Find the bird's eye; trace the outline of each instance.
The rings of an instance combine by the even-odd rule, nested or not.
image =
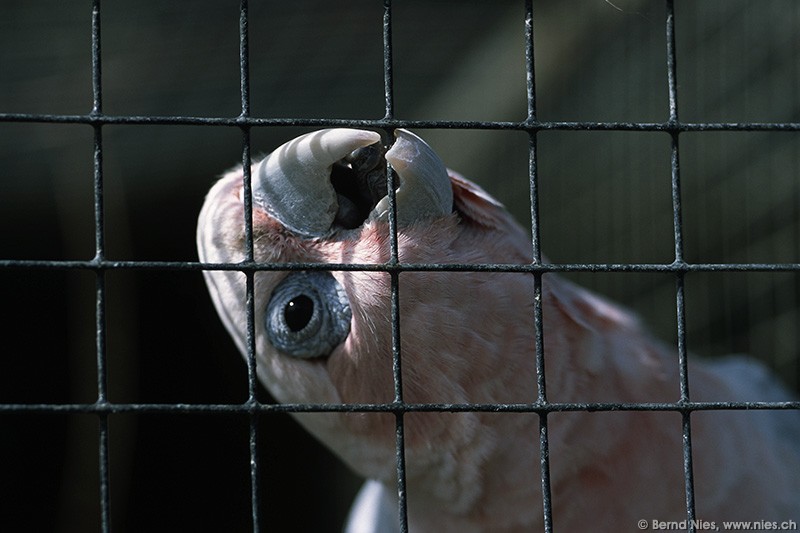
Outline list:
[[[273,346],[287,355],[303,358],[325,357],[346,338],[350,330],[351,312],[345,291],[330,272],[319,272],[299,272],[291,273],[275,287],[266,309],[265,322],[267,337]]]

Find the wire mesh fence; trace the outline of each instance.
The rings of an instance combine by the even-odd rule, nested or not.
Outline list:
[[[79,317],[49,316],[47,299],[14,303],[29,322],[36,322],[35,333],[10,351],[7,357],[30,357],[40,362],[32,367],[23,366],[21,370],[34,376],[21,376],[12,371],[5,374],[10,383],[18,378],[26,386],[16,389],[9,385],[4,398],[0,397],[0,415],[5,423],[12,417],[25,423],[42,424],[34,433],[39,439],[65,420],[80,419],[84,426],[91,417],[98,428],[87,433],[97,435],[92,450],[97,481],[93,504],[81,504],[68,496],[61,496],[60,518],[54,516],[53,521],[62,520],[61,529],[70,530],[69,521],[75,519],[68,508],[96,510],[96,523],[103,532],[121,527],[113,518],[115,511],[126,507],[124,490],[115,488],[124,486],[111,466],[115,457],[133,453],[123,444],[114,439],[114,426],[118,423],[120,438],[135,430],[121,421],[136,418],[138,424],[153,424],[152,417],[158,418],[157,427],[174,432],[187,431],[187,438],[172,446],[154,439],[149,445],[154,452],[164,445],[171,449],[164,464],[186,453],[204,434],[196,428],[208,425],[210,432],[232,432],[248,443],[245,447],[234,445],[239,462],[224,482],[248,486],[246,504],[240,500],[235,507],[240,511],[247,508],[246,517],[237,519],[243,530],[270,531],[280,519],[281,509],[273,503],[279,491],[265,482],[273,471],[274,462],[266,459],[274,430],[293,432],[274,420],[282,413],[325,412],[341,411],[390,413],[395,417],[397,488],[400,504],[399,520],[403,531],[407,530],[407,512],[405,498],[405,415],[414,412],[457,412],[472,411],[530,413],[540,418],[539,445],[542,459],[540,475],[546,532],[557,529],[557,522],[553,523],[548,461],[550,454],[548,436],[548,418],[552,413],[582,411],[662,411],[679,413],[682,420],[686,515],[689,520],[696,518],[692,458],[691,420],[693,414],[702,411],[754,409],[769,410],[800,408],[799,402],[693,402],[689,388],[687,331],[692,327],[687,318],[687,306],[693,305],[693,280],[704,280],[723,275],[773,275],[781,277],[775,288],[750,292],[764,298],[764,294],[785,294],[777,315],[783,317],[779,324],[796,324],[798,258],[798,204],[797,155],[798,151],[792,149],[800,124],[795,117],[798,109],[796,101],[790,119],[734,121],[686,121],[683,113],[691,115],[695,110],[679,106],[679,93],[683,95],[681,44],[675,34],[682,29],[677,22],[683,4],[667,0],[658,9],[643,14],[635,10],[622,16],[642,17],[648,24],[659,26],[660,34],[650,38],[661,46],[662,55],[654,69],[660,69],[663,83],[659,90],[662,97],[657,98],[661,120],[546,120],[542,118],[540,93],[537,83],[540,63],[551,61],[539,47],[541,39],[536,32],[547,33],[549,28],[536,25],[538,13],[556,8],[545,2],[539,3],[529,0],[510,3],[502,9],[515,31],[516,54],[524,81],[524,117],[518,120],[432,119],[439,111],[421,110],[422,118],[415,118],[397,111],[404,97],[396,92],[400,74],[409,72],[405,62],[408,56],[408,39],[398,37],[398,18],[407,6],[391,0],[363,3],[370,6],[369,15],[349,10],[349,16],[359,16],[357,23],[373,37],[373,47],[363,54],[372,54],[372,67],[365,76],[372,80],[367,86],[380,89],[381,110],[378,118],[324,118],[300,115],[287,118],[254,113],[252,103],[258,97],[251,90],[253,83],[253,10],[258,8],[243,0],[236,7],[226,6],[228,47],[233,34],[238,50],[238,108],[234,113],[211,116],[171,113],[169,109],[163,114],[110,113],[106,111],[106,70],[119,67],[104,60],[108,34],[102,30],[110,7],[100,0],[94,0],[85,7],[89,23],[84,26],[91,38],[86,47],[90,59],[91,106],[88,112],[62,113],[0,112],[0,124],[11,136],[15,125],[81,128],[80,141],[88,147],[82,157],[91,162],[91,191],[86,186],[86,179],[81,186],[84,198],[90,192],[91,202],[82,199],[82,227],[92,226],[93,239],[91,253],[69,254],[63,259],[53,259],[47,249],[36,252],[35,258],[7,257],[0,259],[0,272],[13,284],[45,286],[45,291],[69,286],[74,294],[81,293]],[[266,130],[276,137],[291,138],[290,132],[325,127],[349,127],[374,129],[388,132],[401,127],[442,136],[475,132],[486,135],[512,135],[516,140],[505,146],[504,139],[492,145],[501,158],[513,149],[527,179],[527,200],[522,202],[529,221],[534,261],[530,264],[405,264],[398,260],[396,228],[391,224],[393,239],[391,259],[388,263],[375,265],[295,263],[289,264],[262,264],[254,260],[249,171],[245,171],[245,225],[248,256],[243,264],[204,264],[186,257],[170,259],[125,259],[118,242],[113,242],[109,235],[120,235],[108,213],[121,207],[109,204],[108,189],[119,186],[109,179],[108,151],[121,148],[108,148],[106,141],[110,133],[120,130],[135,131],[140,135],[156,130],[181,127],[223,131],[227,147],[235,146],[245,170],[264,146],[259,135]],[[316,270],[374,270],[388,273],[392,280],[392,316],[394,401],[384,404],[276,404],[264,398],[257,385],[254,336],[253,280],[256,272],[274,270]],[[535,351],[538,381],[539,396],[535,402],[527,404],[416,404],[403,402],[402,357],[399,341],[403,328],[397,307],[402,289],[401,272],[474,271],[492,273],[525,272],[536,278],[533,321],[537,340]],[[554,272],[587,277],[619,275],[623,283],[637,275],[660,278],[659,286],[668,296],[668,306],[660,305],[660,312],[672,318],[666,322],[676,325],[667,335],[676,341],[681,380],[678,401],[669,403],[561,403],[548,401],[544,368],[542,314],[540,294],[542,277]],[[552,154],[553,136],[619,134],[661,136],[662,154],[658,160],[662,192],[661,205],[667,200],[669,226],[666,232],[658,229],[660,251],[653,255],[639,255],[622,252],[619,260],[546,262],[541,255],[558,249],[563,235],[555,235],[547,222],[566,220],[581,223],[573,214],[552,214],[555,195],[553,185],[543,183],[543,172],[553,171],[553,164],[546,161]],[[702,135],[715,136],[724,134],[767,135],[772,146],[786,144],[787,157],[794,162],[794,175],[790,176],[788,189],[776,191],[776,197],[787,198],[790,204],[787,224],[789,238],[774,245],[780,251],[770,254],[744,253],[715,257],[705,254],[707,241],[697,240],[687,244],[686,219],[702,224],[705,214],[693,204],[687,213],[687,189],[693,196],[704,193],[694,182],[687,188],[684,178],[684,163],[687,152],[694,158],[698,158],[695,145],[684,140]],[[119,324],[118,295],[136,299],[138,289],[120,281],[131,273],[144,276],[138,283],[152,285],[148,291],[138,292],[140,298],[153,298],[153,305],[162,305],[161,298],[174,298],[179,301],[168,309],[175,310],[198,301],[205,305],[206,295],[199,282],[176,295],[171,289],[174,277],[191,276],[199,280],[201,270],[218,269],[240,271],[247,277],[249,306],[247,316],[249,335],[246,380],[240,371],[224,370],[222,379],[238,392],[231,394],[198,393],[197,389],[216,388],[213,378],[194,382],[188,370],[191,365],[204,365],[204,358],[211,358],[219,368],[219,364],[208,352],[208,345],[187,338],[191,332],[188,326],[179,330],[160,323],[160,335],[147,335],[153,339],[147,342],[137,338],[141,333],[134,328],[126,337],[123,328],[115,325],[117,336],[108,336],[109,324]],[[162,353],[181,354],[182,370],[167,374],[162,378],[169,383],[157,399],[142,401],[133,390],[138,384],[124,384],[125,357],[110,356],[110,352],[127,353],[124,344],[131,350],[152,348],[166,342]],[[92,327],[81,324],[84,333],[93,336],[93,359],[89,365],[84,352],[82,368],[43,356],[37,350],[39,330],[52,320],[86,319],[87,314],[93,315]],[[58,394],[45,391],[48,383],[58,384],[69,373],[96,376],[91,394]],[[788,333],[781,342],[788,345],[781,360],[773,365],[784,369],[786,380],[791,384],[797,385],[797,344]],[[5,508],[0,523],[21,524],[21,518],[12,516],[13,509]],[[35,238],[48,243],[48,227],[37,228]],[[71,342],[68,333],[63,333],[52,345],[64,347]],[[171,169],[182,164],[181,158],[168,149]],[[158,481],[137,479],[128,484],[148,486],[162,481],[158,475]],[[176,215],[168,204],[163,211],[171,215],[160,224],[169,225]],[[211,346],[234,360],[230,347]],[[277,19],[286,14],[278,4],[271,6]],[[203,175],[211,178],[221,168],[203,169]],[[60,184],[58,194],[64,194],[72,185]],[[20,479],[30,473],[20,472],[6,479]],[[83,240],[75,249],[85,252],[88,244]],[[311,501],[299,506],[312,510],[317,502]],[[488,38],[472,51],[478,51],[492,41]],[[52,472],[43,471],[37,475],[44,479],[51,477]],[[324,99],[312,97],[315,105],[325,105]],[[186,517],[175,517],[175,523],[188,523]],[[24,437],[17,426],[12,426],[19,439]],[[151,369],[155,375],[160,369],[157,362]],[[340,521],[331,526],[329,518],[326,526],[338,529]],[[91,224],[86,224],[87,212],[92,214]],[[36,509],[41,503],[34,503],[24,508]],[[186,193],[182,190],[175,190],[175,198]],[[356,111],[355,117],[373,116]],[[20,453],[20,449],[11,447],[10,454]],[[351,90],[354,84],[346,84],[342,90]],[[469,104],[446,102],[441,106]],[[155,211],[142,217],[165,214]],[[612,210],[606,205],[600,208],[605,213]],[[788,251],[783,242],[794,243]],[[196,213],[187,215],[193,224]],[[231,24],[233,13],[238,26]],[[46,451],[38,451],[35,456],[41,457]],[[174,31],[174,20],[167,25]],[[84,463],[73,468],[87,468]],[[450,10],[459,10],[453,6],[446,6]],[[200,170],[192,166],[192,174]],[[13,487],[4,487],[10,494]],[[234,71],[227,66],[229,76]],[[116,106],[120,106],[118,92]]]

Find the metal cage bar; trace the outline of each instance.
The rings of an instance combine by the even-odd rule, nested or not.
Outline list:
[[[400,304],[400,271],[396,270],[390,273],[390,306],[392,365],[395,429],[396,492],[398,499],[398,520],[400,533],[408,532],[405,443],[405,404],[403,398],[403,388]],[[392,0],[384,0],[382,26],[384,95],[385,99],[385,120],[391,120],[394,116],[393,48],[392,35]],[[387,167],[387,195],[389,203],[388,216],[390,257],[389,265],[399,264],[397,219],[397,209],[395,187],[397,176],[393,169]]]
[[[680,404],[690,401],[689,390],[688,357],[686,341],[685,292],[685,272],[675,272],[676,292],[677,343],[679,372]],[[681,197],[679,131],[675,130],[671,134],[671,151],[670,164],[673,216],[675,263],[683,263],[683,231]],[[678,109],[678,95],[674,0],[666,0],[666,57],[669,103],[669,121],[673,124],[679,124]],[[688,530],[695,531],[695,507],[692,450],[691,411],[682,411],[682,449],[685,496]]]
[[[533,314],[535,334],[534,354],[536,369],[537,404],[544,406],[548,405],[546,390],[542,304],[542,272],[534,272],[533,299]],[[529,166],[528,170],[529,180],[531,239],[533,264],[541,264],[542,260],[539,226],[538,154],[537,130],[528,131],[529,138]],[[551,533],[553,530],[549,451],[548,411],[539,412],[539,432],[540,474],[542,497],[542,516],[545,533]],[[527,121],[535,123],[537,119],[535,73],[534,32],[533,0],[526,0],[524,26],[526,82]]]
[[[246,334],[248,394],[248,431],[251,513],[252,527],[254,532],[260,531],[261,518],[259,509],[260,493],[259,473],[260,461],[258,451],[258,434],[259,422],[257,406],[259,401],[256,396],[258,379],[256,370],[255,319],[254,272],[246,272]],[[245,262],[254,263],[254,243],[253,230],[250,125],[241,124],[242,144],[243,196],[243,222],[245,230]],[[250,115],[249,29],[249,7],[248,0],[241,0],[239,8],[239,43],[240,65],[241,118],[246,120]]]
[[[106,303],[105,270],[98,268],[95,272],[97,391],[97,405],[108,405],[107,390],[108,384],[106,338]],[[94,263],[102,263],[105,258],[103,164],[102,123],[93,124],[94,135],[93,157],[95,253]],[[110,493],[108,412],[98,412],[99,438],[98,458],[99,470],[100,528],[105,533],[110,532]],[[94,118],[102,116],[101,6],[100,0],[93,0],[91,22],[91,59],[93,103],[91,114]]]
[[[0,269],[89,270],[95,274],[97,402],[89,404],[0,404],[0,413],[15,412],[89,413],[97,416],[99,424],[100,530],[110,532],[109,451],[108,416],[120,413],[164,413],[239,414],[248,418],[252,524],[254,532],[261,531],[258,440],[260,416],[272,413],[336,412],[391,413],[396,416],[396,464],[400,530],[409,530],[405,472],[405,414],[415,412],[505,412],[538,414],[540,421],[538,443],[541,455],[541,482],[545,531],[554,530],[549,472],[548,414],[555,412],[590,411],[668,411],[682,414],[683,462],[687,519],[693,532],[695,501],[692,461],[691,414],[697,410],[800,409],[800,402],[693,402],[690,398],[686,339],[685,276],[693,272],[800,272],[800,263],[688,263],[684,260],[680,179],[679,138],[681,133],[707,131],[753,131],[800,132],[800,123],[684,123],[679,120],[674,0],[665,0],[666,58],[668,85],[668,121],[651,123],[539,121],[536,106],[533,0],[524,0],[524,27],[527,92],[527,118],[519,122],[406,120],[395,117],[394,106],[392,39],[392,0],[383,0],[383,64],[385,116],[378,120],[362,120],[252,117],[250,113],[248,24],[249,18],[248,0],[239,0],[239,21],[241,114],[235,117],[149,116],[115,116],[103,114],[101,58],[101,0],[92,0],[91,35],[93,109],[86,115],[0,113],[0,122],[87,124],[94,128],[93,153],[95,257],[89,261],[0,260]],[[390,132],[397,128],[511,130],[529,133],[529,175],[533,260],[531,264],[408,264],[399,262],[393,172],[389,172],[391,259],[387,264],[265,264],[255,261],[253,246],[250,131],[253,127],[366,127]],[[241,159],[244,171],[244,214],[246,261],[237,264],[161,261],[114,261],[105,257],[102,129],[107,125],[144,125],[187,125],[240,128],[242,139]],[[175,271],[231,270],[242,272],[246,279],[248,397],[244,404],[166,404],[112,403],[107,398],[105,273],[111,270],[152,270]],[[254,277],[258,271],[353,270],[387,272],[391,277],[391,308],[394,402],[383,404],[264,404],[257,399],[254,291]],[[536,332],[537,401],[529,404],[413,404],[403,400],[400,305],[400,273],[432,271],[521,272],[534,275],[534,321]],[[573,131],[651,131],[668,133],[672,139],[670,164],[675,258],[670,264],[640,264],[542,263],[539,230],[539,206],[537,148],[537,133],[550,130]],[[555,272],[658,272],[674,274],[676,286],[677,342],[680,373],[680,400],[672,403],[560,403],[547,401],[544,362],[541,292],[543,276]]]

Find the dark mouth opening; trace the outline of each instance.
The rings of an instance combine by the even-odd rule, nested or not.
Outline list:
[[[331,176],[331,182],[337,194],[338,208],[333,224],[344,229],[354,229],[360,227],[364,223],[375,206],[387,193],[386,165],[384,157],[385,149],[378,144],[374,144],[354,151],[341,161],[333,165]]]

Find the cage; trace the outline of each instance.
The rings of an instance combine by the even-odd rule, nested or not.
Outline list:
[[[0,284],[10,306],[2,325],[6,347],[0,362],[0,447],[0,529],[47,531],[202,531],[339,530],[360,482],[289,418],[254,381],[209,304],[192,238],[199,206],[216,176],[245,157],[255,158],[298,133],[329,126],[419,129],[447,163],[498,196],[524,225],[534,222],[534,241],[554,270],[636,309],[662,338],[693,354],[712,356],[744,351],[766,362],[796,391],[800,386],[798,346],[800,245],[800,41],[800,6],[794,0],[661,2],[637,0],[401,1],[195,2],[190,9],[178,2],[10,2],[0,23],[0,187]]]

